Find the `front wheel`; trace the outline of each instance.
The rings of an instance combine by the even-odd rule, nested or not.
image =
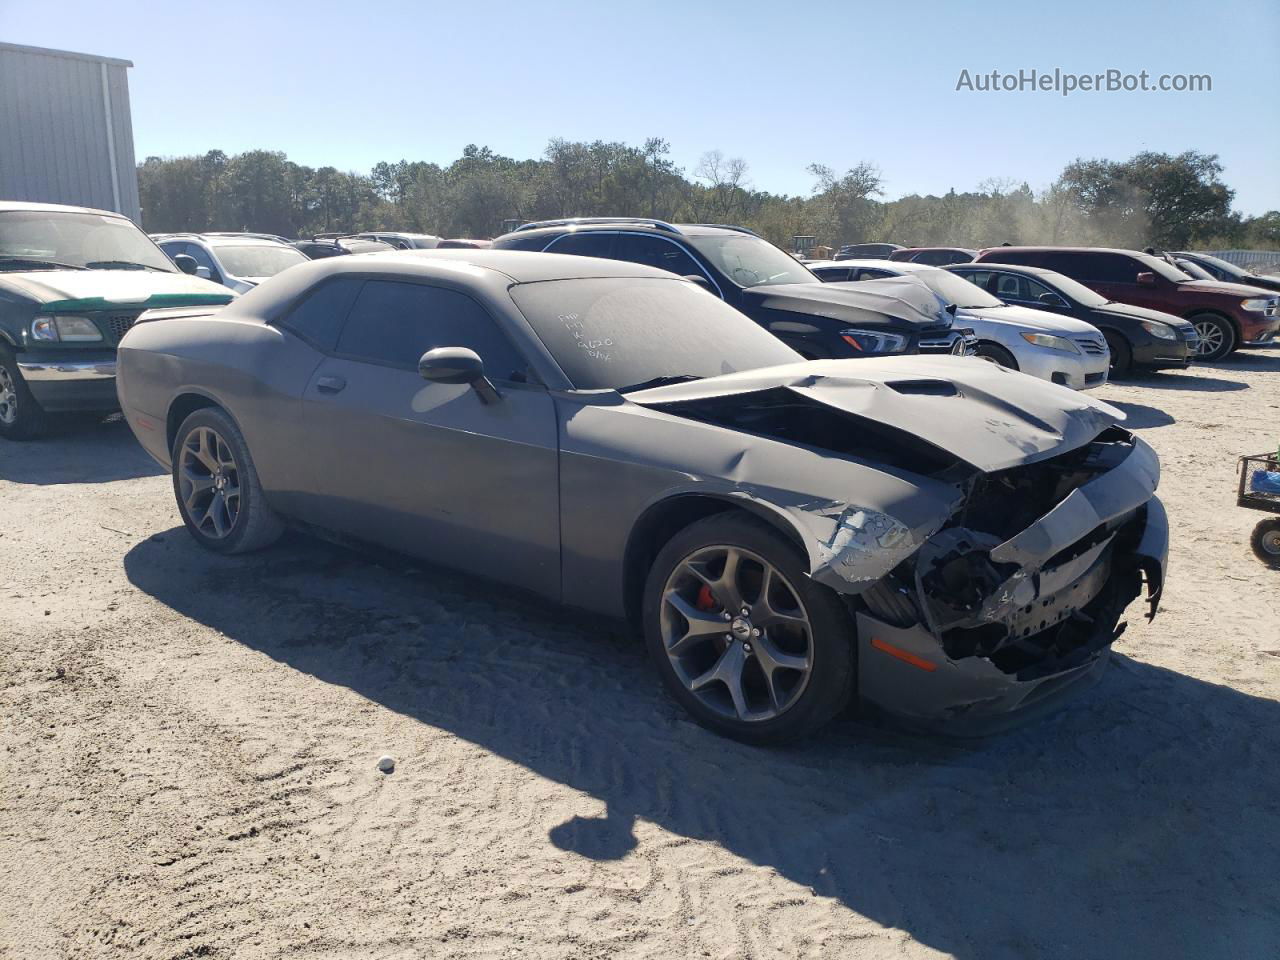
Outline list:
[[[764,522],[744,514],[724,513],[698,521],[674,536],[662,549],[649,572],[644,595],[644,623],[647,646],[669,691],[699,723],[727,736],[750,743],[783,742],[805,737],[825,725],[847,704],[853,689],[854,655],[852,622],[835,594],[806,576],[806,561],[801,551]]]
[[[172,452],[173,485],[180,512],[188,530],[200,545],[214,552],[228,554],[248,552],[266,547],[279,538],[283,530],[281,521],[266,502],[256,469],[241,431],[228,415],[216,408],[203,408],[192,413],[179,427]]]
[[[1104,337],[1109,348],[1110,360],[1109,378],[1116,378],[1125,376],[1131,371],[1133,364],[1133,358],[1132,349],[1126,339],[1117,333],[1105,332]]]
[[[1215,361],[1223,358],[1235,350],[1237,338],[1233,325],[1223,317],[1211,314],[1199,314],[1188,318],[1195,328],[1199,338],[1197,359],[1204,361]]]
[[[986,341],[981,341],[975,351],[974,355],[1015,371],[1019,369],[1017,362],[1012,353],[998,344]]]
[[[1256,557],[1264,563],[1274,568],[1280,569],[1280,519],[1268,518],[1259,522],[1255,527],[1251,537],[1251,547]]]
[[[17,365],[12,352],[0,345],[0,437],[10,440],[25,440],[38,438],[48,431],[50,418],[32,394]]]

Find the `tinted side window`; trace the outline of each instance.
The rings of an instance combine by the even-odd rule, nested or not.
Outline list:
[[[330,352],[334,350],[339,330],[364,282],[361,278],[341,277],[321,282],[305,295],[278,324],[293,332],[323,351]]]
[[[849,280],[850,269],[842,267],[825,267],[818,268],[813,271],[820,279],[826,282],[841,282]]]
[[[859,281],[897,276],[897,274],[890,271],[871,268],[860,268],[856,271],[857,275],[855,279]]]
[[[996,275],[996,288],[993,292],[995,296],[1003,300],[1020,300],[1024,301],[1029,299],[1027,283],[1024,277],[1013,274],[1001,273]]]
[[[187,243],[179,241],[163,241],[157,245],[171,258],[187,253]]]
[[[658,268],[680,276],[696,275],[705,276],[704,271],[692,257],[682,248],[667,240],[654,237],[623,234],[618,237],[614,254],[615,258]]]
[[[1118,283],[1134,284],[1141,267],[1129,258],[1120,254],[1098,253],[1076,254],[1079,263],[1077,279],[1087,282]]]
[[[983,270],[969,271],[953,271],[960,277],[980,287],[985,290],[991,293],[990,280],[993,275],[992,272]]]
[[[350,357],[415,370],[422,354],[436,347],[454,346],[471,348],[480,356],[490,377],[501,380],[525,380],[527,364],[490,316],[477,302],[461,293],[443,288],[394,281],[370,280],[365,282],[356,299],[338,341],[337,352]]]
[[[558,238],[546,248],[548,252],[604,258],[609,259],[614,258],[615,233],[598,231],[565,234]]]

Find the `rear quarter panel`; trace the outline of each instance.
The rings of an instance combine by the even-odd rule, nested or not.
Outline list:
[[[283,331],[256,321],[216,316],[159,320],[137,324],[120,345],[118,383],[121,405],[134,432],[151,455],[168,467],[170,459],[167,423],[174,402],[187,395],[203,397],[225,410],[240,428],[248,444],[264,486],[269,491],[287,491],[295,486],[299,469],[294,451],[299,399],[320,357],[310,347]]]

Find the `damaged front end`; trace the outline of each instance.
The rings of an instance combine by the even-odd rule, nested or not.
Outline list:
[[[855,612],[859,650],[859,688],[863,698],[895,714],[920,721],[944,722],[948,733],[985,733],[1049,708],[1102,673],[1111,645],[1124,629],[1118,618],[1146,584],[1148,617],[1154,617],[1162,590],[1169,532],[1163,506],[1153,494],[1159,478],[1158,460],[1149,445],[1118,427],[1110,427],[1088,444],[1053,458],[972,478],[962,503],[947,523],[886,575],[856,591]]]

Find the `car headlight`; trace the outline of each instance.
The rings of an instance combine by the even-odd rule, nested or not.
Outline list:
[[[31,330],[33,340],[49,342],[94,342],[103,340],[101,332],[93,322],[84,317],[70,316],[53,316],[41,315],[32,319]]]
[[[856,350],[868,354],[889,354],[900,353],[906,348],[907,338],[903,335],[858,329],[846,329],[840,331],[840,336],[851,346]]]
[[[1166,324],[1156,321],[1141,321],[1141,327],[1153,336],[1162,339],[1173,340],[1177,339],[1177,335],[1173,328]]]
[[[1024,340],[1033,345],[1056,350],[1078,354],[1081,352],[1078,346],[1069,339],[1048,334],[1024,332],[1020,334]]]
[[[1243,310],[1255,312],[1262,312],[1266,311],[1268,307],[1272,305],[1272,298],[1252,298],[1243,300],[1240,304]]]

